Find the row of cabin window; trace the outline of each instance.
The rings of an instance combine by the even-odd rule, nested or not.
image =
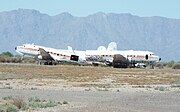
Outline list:
[[[87,55],[90,56],[99,56],[106,57],[110,57],[114,55]]]
[[[50,52],[46,52],[49,54],[53,54],[59,56],[67,56],[65,55],[64,55],[56,53]]]

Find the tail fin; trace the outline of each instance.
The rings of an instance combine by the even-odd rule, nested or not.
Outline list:
[[[107,51],[112,51],[117,50],[117,43],[116,42],[113,42],[109,43],[109,44],[107,48]]]
[[[106,51],[106,48],[103,46],[99,46],[97,50],[100,51]]]
[[[74,53],[74,51],[71,46],[68,46],[68,49],[69,51]]]

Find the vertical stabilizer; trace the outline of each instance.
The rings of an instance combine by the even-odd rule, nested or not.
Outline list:
[[[113,42],[109,43],[107,50],[108,51],[112,51],[117,50],[117,43],[116,42]]]
[[[70,46],[68,46],[68,51],[75,53],[74,52],[74,51],[72,47]]]
[[[102,46],[99,46],[97,50],[100,51],[106,51],[106,47]]]

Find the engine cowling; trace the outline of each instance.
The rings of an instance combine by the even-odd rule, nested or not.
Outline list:
[[[113,63],[112,64],[114,68],[127,68],[129,65],[129,60],[123,56],[119,54],[115,54],[113,58]]]

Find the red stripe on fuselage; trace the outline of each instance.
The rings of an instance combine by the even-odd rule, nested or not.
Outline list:
[[[55,53],[47,51],[48,54],[52,54],[60,57],[62,56],[68,58],[72,57],[70,56],[57,53]],[[33,51],[39,51],[39,49],[27,48],[25,48],[25,49]]]

